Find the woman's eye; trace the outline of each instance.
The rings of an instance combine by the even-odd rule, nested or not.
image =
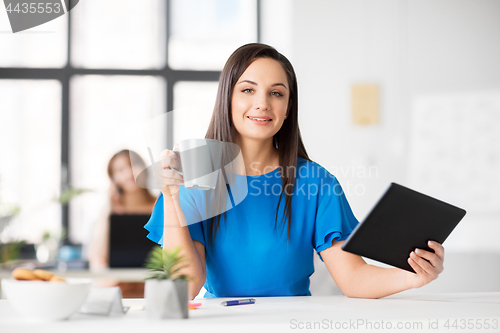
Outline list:
[[[272,92],[272,95],[278,96],[279,97],[284,96],[279,92]]]
[[[253,89],[252,89],[246,88],[248,89],[245,89],[241,92],[248,93],[249,93],[253,91]]]

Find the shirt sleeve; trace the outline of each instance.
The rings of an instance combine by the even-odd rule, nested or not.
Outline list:
[[[313,244],[321,260],[323,261],[319,253],[332,245],[333,240],[341,241],[347,239],[353,230],[359,223],[353,213],[342,188],[336,177],[327,172],[327,177],[320,179],[323,184],[319,184],[321,190],[319,194],[314,237]]]
[[[202,228],[201,217],[198,208],[194,199],[185,187],[181,185],[180,188],[179,195],[181,207],[187,222],[190,233],[193,240],[197,240],[205,245],[204,233]],[[163,246],[164,215],[164,207],[163,194],[161,193],[156,202],[149,220],[145,225],[144,228],[149,231],[147,238]]]

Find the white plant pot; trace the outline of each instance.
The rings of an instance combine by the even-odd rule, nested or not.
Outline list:
[[[179,319],[188,318],[188,282],[184,280],[170,280],[148,279],[145,283],[145,304],[147,317],[153,319]]]

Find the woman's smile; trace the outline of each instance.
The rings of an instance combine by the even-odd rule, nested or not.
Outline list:
[[[257,125],[264,126],[269,124],[272,120],[272,119],[266,116],[256,117],[247,116],[248,119],[252,122]]]

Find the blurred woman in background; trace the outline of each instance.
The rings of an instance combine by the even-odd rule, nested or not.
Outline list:
[[[134,175],[145,169],[145,164],[141,157],[133,151],[127,150],[121,150],[114,155],[108,163],[107,172],[111,182],[109,198],[94,229],[93,237],[90,247],[89,259],[90,269],[94,271],[109,268],[109,218],[111,214],[150,214],[155,204],[156,198],[149,190],[139,187],[135,181]]]

